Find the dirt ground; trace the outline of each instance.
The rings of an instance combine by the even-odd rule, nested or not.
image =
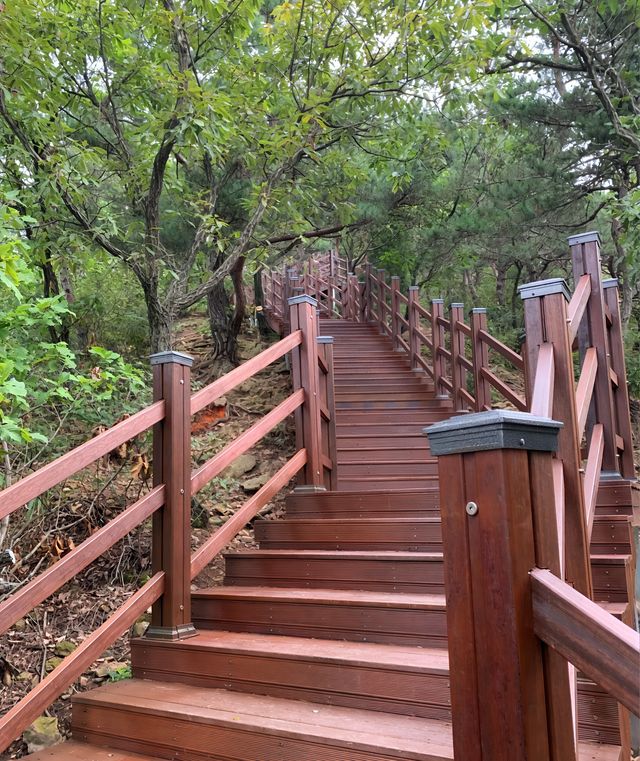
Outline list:
[[[79,643],[109,617],[150,574],[150,521],[146,522],[0,638],[0,713],[6,712],[31,690]],[[48,493],[37,510],[12,518],[8,542],[19,560],[14,568],[1,570],[0,600],[54,563],[151,488],[151,436],[141,437]],[[290,394],[289,370],[281,360],[227,396],[225,402],[208,408],[193,420],[192,455],[194,468],[202,464]],[[276,472],[294,452],[293,422],[284,421],[250,451],[256,462],[245,474],[224,472],[195,496],[192,506],[192,544],[195,549],[244,503],[254,488],[247,492],[247,481]],[[128,640],[131,632],[126,632],[46,713],[57,718],[62,737],[68,735],[71,695],[109,680],[123,679],[130,675]],[[182,322],[179,348],[194,355],[193,390],[213,381],[215,366],[208,354],[206,323],[200,316]],[[224,559],[219,555],[195,581],[194,589],[222,584],[224,573]],[[252,329],[240,338],[240,356],[245,361],[269,345]],[[230,543],[229,550],[255,546],[251,524]],[[1,761],[22,757],[27,752],[26,742],[17,741],[0,757]],[[283,494],[261,512],[269,518],[283,511]],[[132,628],[136,634],[144,631],[146,615]]]

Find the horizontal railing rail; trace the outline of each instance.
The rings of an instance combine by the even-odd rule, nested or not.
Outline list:
[[[534,629],[539,638],[557,651],[584,674],[599,685],[632,712],[640,710],[639,672],[640,666],[640,639],[635,631],[547,570],[533,569],[531,575]]]

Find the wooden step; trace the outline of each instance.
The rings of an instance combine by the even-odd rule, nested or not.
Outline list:
[[[620,741],[618,705],[614,699],[597,685],[580,675],[578,679],[578,715],[579,737],[585,741],[598,742],[617,745]]]
[[[383,416],[382,421],[372,423],[369,416],[362,416],[352,423],[342,422],[342,415],[336,418],[336,434],[339,439],[346,436],[353,439],[360,437],[398,435],[422,436],[428,445],[428,438],[423,432],[423,428],[440,419],[445,419],[446,416],[439,411],[435,413],[420,414],[420,420],[416,420],[415,416],[407,421],[400,421],[397,414],[392,415],[393,420],[389,420],[389,416]],[[431,421],[420,422],[427,417],[431,417]]]
[[[31,761],[158,761],[160,756],[141,755],[128,752],[75,741],[68,741],[27,756]]]
[[[373,517],[418,517],[432,515],[439,515],[439,490],[433,489],[429,491],[392,491],[386,490],[372,491],[364,494],[359,491],[352,492],[346,491],[303,494],[298,493],[288,494],[285,501],[287,515],[293,517],[360,518]]]
[[[348,409],[336,411],[336,429],[347,427],[355,432],[358,424],[366,425],[370,428],[378,424],[388,424],[394,420],[400,426],[408,424],[412,426],[413,431],[420,430],[451,416],[445,410],[435,407],[431,409],[392,409],[388,408],[370,409]]]
[[[399,490],[416,491],[414,490],[426,489],[437,486],[437,478],[431,476],[423,477],[402,475],[397,477],[365,477],[361,478],[355,477],[338,479],[338,488],[349,491],[358,490],[365,492],[373,491],[376,492],[382,489],[391,487]]]
[[[285,635],[366,642],[388,643],[415,646],[446,647],[446,621],[444,596],[337,590],[281,589],[270,587],[227,587],[199,591],[192,594],[193,621],[197,628]]]
[[[398,759],[418,761],[443,761],[452,759],[451,729],[449,724],[435,720],[283,699],[168,682],[154,682],[151,690],[149,681],[134,679],[113,683],[74,698],[73,725],[74,736],[85,741],[122,749],[156,754],[164,758],[193,761],[206,759],[224,761],[391,761]]]
[[[444,575],[442,554],[438,552],[403,552],[302,550],[249,550],[225,555],[225,584],[235,586],[252,586],[265,585],[281,587],[327,589],[343,589],[426,594],[444,594]]]
[[[319,518],[315,519],[260,520],[254,522],[255,536],[262,549],[274,549],[389,550],[407,552],[440,552],[442,548],[442,536],[440,519],[436,517],[408,518],[392,518],[340,519]]]
[[[593,581],[594,599],[598,601],[623,602],[628,600],[626,573],[625,565],[629,556],[619,555],[605,554],[607,555],[591,555],[591,564]]]
[[[427,438],[421,431],[413,434],[400,434],[372,435],[368,436],[342,433],[336,436],[337,448],[339,452],[352,452],[363,453],[363,457],[369,454],[374,456],[377,451],[404,449],[418,450],[425,453],[426,458],[430,450]],[[436,458],[429,458],[436,462]]]
[[[338,476],[340,484],[348,480],[371,477],[379,481],[388,478],[398,480],[399,477],[404,478],[427,477],[436,482],[438,477],[437,465],[427,463],[419,459],[408,459],[400,461],[363,463],[354,463],[346,462],[339,456]]]
[[[131,642],[134,677],[189,684],[201,687],[222,688],[242,692],[413,716],[446,720],[450,718],[447,650],[346,642],[230,632],[201,631],[197,636],[178,642],[164,642],[156,640],[136,639]]]
[[[627,555],[631,553],[630,516],[618,515],[612,516],[595,516],[593,526],[591,538],[591,552],[596,555],[615,554]]]

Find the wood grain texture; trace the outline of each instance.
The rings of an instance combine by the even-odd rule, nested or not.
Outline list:
[[[604,688],[631,711],[637,714],[640,710],[640,643],[636,632],[604,611],[596,604],[548,571],[537,569],[531,572],[534,613],[534,624],[537,635]]]

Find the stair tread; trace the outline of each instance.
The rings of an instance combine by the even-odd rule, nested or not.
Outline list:
[[[445,595],[427,594],[376,592],[359,590],[344,590],[300,588],[254,587],[214,587],[192,593],[196,597],[218,597],[248,600],[263,600],[306,602],[349,606],[361,604],[391,608],[395,607],[421,609],[445,609]]]
[[[190,721],[207,724],[222,724],[236,729],[295,738],[313,739],[318,742],[379,753],[399,758],[427,761],[453,758],[450,724],[440,721],[301,701],[165,682],[153,682],[153,690],[147,680],[133,679],[110,684],[76,697],[74,703],[81,705],[111,707],[120,710],[129,708],[140,714],[152,713],[170,719],[174,717],[188,717]]]
[[[208,630],[200,630],[196,636],[180,641],[179,648],[190,650],[220,650],[231,653],[252,653],[262,656],[276,656],[338,664],[346,662],[367,666],[391,667],[408,671],[448,674],[448,654],[446,650],[435,648],[304,638],[278,635]],[[166,641],[138,639],[138,643],[147,646],[166,647]]]
[[[68,741],[26,756],[34,761],[159,761],[159,757],[155,756],[142,755],[73,741]]]
[[[287,557],[304,560],[304,558],[315,559],[340,560],[369,560],[413,562],[421,562],[433,560],[441,562],[444,555],[439,552],[372,550],[364,551],[342,550],[284,549],[250,549],[224,553],[224,557],[278,558]]]

